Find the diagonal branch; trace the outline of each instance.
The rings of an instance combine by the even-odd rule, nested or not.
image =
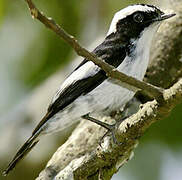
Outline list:
[[[80,161],[76,161],[77,163],[77,167],[72,168],[75,177],[79,177],[81,179],[93,173],[91,168],[94,167],[94,172],[97,166],[98,169],[104,168],[107,166],[108,162],[113,165],[112,169],[115,169],[115,173],[119,167],[123,165],[131,156],[131,152],[137,144],[137,140],[141,137],[151,124],[159,120],[164,118],[169,115],[171,111],[178,103],[182,102],[182,79],[181,79],[169,89],[165,90],[164,94],[165,104],[161,104],[154,100],[143,105],[143,107],[135,114],[127,119],[122,123],[120,125],[117,130],[118,137],[120,138],[120,142],[123,143],[119,146],[113,146],[110,139],[105,140],[102,147],[99,146],[94,152],[95,153],[87,155],[82,157]],[[65,169],[56,176],[61,178],[64,173],[65,175]],[[119,160],[118,159],[122,160],[117,164],[114,163]],[[100,162],[99,167],[96,162]],[[84,165],[87,164],[87,166]],[[88,169],[89,166],[89,171]],[[79,178],[74,178],[77,179]]]
[[[62,28],[51,18],[46,17],[43,13],[39,11],[33,3],[32,0],[24,0],[26,1],[28,5],[33,18],[37,19],[41,22],[47,27],[53,31],[61,38],[65,41],[75,50],[77,54],[83,57],[92,61],[93,62],[106,72],[106,74],[110,77],[118,80],[118,84],[124,86],[130,90],[137,89],[144,91],[147,95],[154,98],[158,100],[163,100],[163,91],[165,91],[161,88],[156,87],[148,83],[143,82],[136,79],[132,77],[128,76],[123,73],[118,71],[117,69],[105,62],[100,58],[99,58],[94,54],[90,52],[81,46],[74,37],[70,35]]]
[[[111,137],[106,137],[101,145],[97,145],[97,141],[99,137],[95,139],[93,138],[101,133],[101,129],[98,127],[92,125],[94,124],[88,125],[87,121],[81,123],[78,127],[72,134],[65,144],[60,147],[55,153],[51,159],[48,163],[44,171],[41,172],[36,180],[71,179],[75,179],[79,180],[86,179],[95,179],[92,177],[103,176],[99,179],[110,179],[114,173],[116,173],[120,167],[124,164],[132,157],[132,153],[138,143],[138,139],[142,136],[152,123],[164,118],[169,115],[171,111],[178,103],[182,102],[182,79],[181,79],[170,88],[164,91],[164,103],[161,104],[154,100],[145,104],[140,108],[138,112],[124,121],[119,126],[116,130],[116,133],[118,140],[123,143],[119,145],[113,144]],[[92,144],[92,149],[89,145],[89,142],[95,140],[95,143]],[[88,151],[88,146],[91,149],[91,151]],[[94,133],[90,133],[90,131],[94,131]],[[90,141],[88,141],[88,136]]]
[[[143,105],[143,107],[135,114],[129,118],[124,121],[118,128],[117,133],[119,138],[122,143],[120,146],[113,146],[110,139],[105,140],[102,147],[98,147],[93,154],[85,155],[87,156],[83,157],[81,162],[80,160],[79,167],[77,163],[77,168],[72,168],[73,172],[75,176],[80,178],[88,177],[88,175],[92,174],[92,167],[94,167],[94,172],[96,168],[100,169],[104,167],[109,163],[114,165],[115,173],[121,165],[131,157],[131,152],[137,144],[137,140],[141,137],[151,124],[159,120],[164,118],[169,115],[171,111],[178,103],[182,102],[182,78],[177,83],[170,88],[165,90],[164,94],[165,104],[161,104],[154,100]],[[63,169],[63,172],[59,171],[61,172],[56,176],[59,177],[66,172]],[[118,165],[114,163],[120,158],[121,160]],[[98,167],[96,162],[100,162]],[[87,169],[89,165],[89,170]],[[87,166],[84,165],[87,164]]]
[[[169,115],[169,114],[176,104],[182,101],[182,80],[181,80],[170,88],[163,91],[163,96],[164,100],[162,104],[158,101],[154,100],[143,105],[139,112],[129,118],[122,123],[117,130],[117,139],[124,143],[119,146],[113,144],[109,137],[105,138],[102,147],[98,146],[98,139],[104,134],[103,129],[94,124],[88,122],[82,121],[70,137],[67,142],[58,149],[48,163],[45,169],[44,169],[36,180],[69,179],[108,179],[125,163],[129,160],[140,136],[142,136],[146,129],[153,123]],[[168,87],[175,82],[181,75],[181,65],[177,56],[181,54],[181,39],[182,25],[181,18],[178,17],[172,25],[166,24],[162,32],[162,35],[158,36],[159,48],[155,48],[154,54],[160,56],[156,58],[157,60],[147,75],[150,79],[152,83],[159,83],[158,85],[164,87]],[[60,27],[49,18],[44,19],[44,15],[37,10],[30,0],[26,0],[29,5],[33,17],[38,19],[44,24],[53,30],[49,23],[55,28],[58,26],[58,32],[54,31],[61,37],[59,34]],[[107,70],[111,72],[115,70],[98,58],[88,52],[88,54],[92,59],[96,58],[96,62],[100,63],[100,67],[106,64],[106,73],[108,66],[112,68]],[[175,0],[179,2],[179,6],[174,6],[179,8],[178,13],[182,14],[181,0]],[[170,80],[163,71],[170,75]],[[73,46],[75,45],[72,41],[69,44]],[[160,80],[165,78],[165,83]],[[160,68],[162,63],[165,67]],[[75,42],[77,43],[75,39],[71,36]],[[129,82],[125,82],[130,85],[130,79]],[[169,84],[166,86],[166,80]],[[78,48],[78,55],[80,49]],[[171,65],[168,65],[170,61]],[[160,65],[156,64],[160,62]],[[133,83],[136,83],[135,79]],[[46,21],[46,23],[41,21]],[[118,80],[123,80],[119,78]]]

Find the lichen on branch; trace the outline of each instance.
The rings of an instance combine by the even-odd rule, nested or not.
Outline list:
[[[110,179],[115,172],[132,157],[132,153],[138,142],[138,140],[145,132],[145,130],[149,128],[151,124],[169,115],[171,111],[178,103],[182,102],[182,80],[177,81],[182,74],[182,64],[179,60],[182,54],[180,49],[182,28],[182,20],[180,17],[182,14],[182,6],[180,0],[176,0],[173,7],[178,15],[172,21],[163,24],[161,29],[158,34],[152,55],[152,62],[148,70],[145,80],[162,88],[157,87],[128,76],[118,71],[114,68],[92,53],[83,48],[74,37],[70,35],[63,29],[51,18],[46,17],[44,14],[37,9],[31,0],[24,0],[27,2],[33,18],[37,19],[63,39],[77,52],[77,54],[92,61],[104,70],[108,76],[117,80],[119,85],[127,84],[125,88],[133,89],[137,88],[143,91],[148,95],[156,99],[146,103],[139,109],[137,113],[133,115],[120,124],[116,131],[117,138],[122,143],[119,145],[113,144],[111,136],[105,137],[100,147],[98,144],[98,140],[104,135],[105,130],[90,122],[86,121],[82,121],[74,131],[67,141],[58,149],[48,163],[45,169],[40,174],[37,180],[70,179]],[[112,123],[112,118],[107,117],[101,120]],[[174,71],[168,71],[169,67]],[[169,79],[165,78],[170,75]],[[170,88],[165,90],[163,89],[164,88]],[[174,82],[178,82],[175,85]],[[166,49],[166,44],[168,45]]]

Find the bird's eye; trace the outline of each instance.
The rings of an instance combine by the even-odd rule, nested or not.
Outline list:
[[[134,21],[138,23],[139,23],[143,22],[144,18],[143,14],[139,13],[135,13],[133,16]]]

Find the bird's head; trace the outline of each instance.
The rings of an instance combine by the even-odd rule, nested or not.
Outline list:
[[[115,36],[119,37],[124,38],[124,40],[138,39],[141,35],[143,32],[147,30],[148,35],[151,36],[155,33],[157,29],[162,21],[171,17],[175,15],[176,14],[166,14],[163,12],[158,8],[152,5],[140,4],[136,4],[138,5],[132,5],[125,8],[121,10],[115,14],[110,26],[109,30],[107,34],[107,37],[111,37]],[[149,34],[152,33],[154,33],[153,34]]]

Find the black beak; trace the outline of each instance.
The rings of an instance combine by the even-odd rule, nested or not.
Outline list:
[[[147,22],[147,23],[150,22],[150,23],[153,22],[162,21],[170,18],[176,15],[177,14],[172,13],[174,14],[164,14],[159,17]]]
[[[177,14],[172,13],[174,14],[166,14],[168,15],[165,14],[161,16],[158,20],[158,21],[162,21],[170,18],[176,15]]]

